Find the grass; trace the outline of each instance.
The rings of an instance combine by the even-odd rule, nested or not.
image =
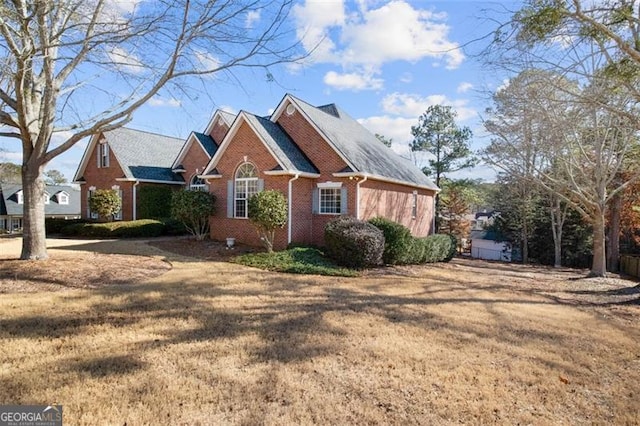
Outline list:
[[[224,262],[165,255],[172,270],[155,277],[89,289],[1,294],[0,302],[0,404],[61,403],[66,424],[375,424],[640,424],[640,289],[635,282],[582,279],[582,272],[455,260],[448,264],[395,268],[365,272],[359,277],[332,277],[276,273]],[[80,245],[49,250],[52,257],[102,251],[142,260],[163,254],[137,241],[80,241]],[[10,251],[11,242],[2,242],[0,258]]]
[[[236,263],[271,271],[300,274],[310,274],[332,276],[354,277],[358,276],[358,272],[352,269],[337,266],[335,263],[325,257],[322,251],[315,248],[305,247],[297,247],[286,250],[270,253],[251,253],[242,255],[232,259]]]

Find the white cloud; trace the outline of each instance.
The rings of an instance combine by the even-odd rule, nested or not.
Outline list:
[[[423,97],[415,94],[397,93],[398,92],[387,95],[383,98],[381,102],[383,110],[387,113],[400,116],[413,117],[418,118],[429,106],[438,105],[445,105],[452,106],[458,115],[457,118],[461,122],[477,116],[477,111],[468,105],[469,101],[465,99],[450,100],[444,95],[431,95]]]
[[[379,3],[363,0],[358,1],[356,10],[347,11],[344,1],[326,2],[308,0],[293,7],[293,14],[296,22],[298,38],[309,53],[311,62],[340,64],[344,73],[352,74],[356,72],[372,74],[378,73],[384,64],[395,61],[415,62],[427,58],[444,63],[448,69],[455,69],[463,62],[464,56],[458,44],[449,40],[449,26],[445,23],[446,15],[415,8],[403,0],[394,0],[376,8]]]
[[[167,107],[176,108],[181,106],[181,101],[175,98],[164,98],[157,96],[155,96],[149,100],[149,104],[150,106],[159,107]]]
[[[116,64],[119,68],[123,70],[131,73],[138,74],[144,71],[144,66],[136,55],[122,48],[123,47],[115,46],[111,51],[107,53],[111,61]]]
[[[502,83],[496,89],[496,93],[507,88],[510,84],[510,79],[503,79]]]
[[[215,56],[210,53],[203,50],[196,50],[192,53],[194,57],[197,62],[195,67],[200,71],[210,71],[215,69],[219,67],[222,63]]]
[[[468,82],[463,82],[459,84],[457,88],[457,93],[465,93],[472,89],[474,85]]]
[[[254,23],[258,22],[260,20],[261,14],[260,10],[251,10],[253,11],[249,11],[246,15],[245,27],[248,28],[252,28]]]
[[[413,81],[413,75],[407,71],[400,76],[399,81],[403,83],[409,83]]]
[[[384,80],[377,78],[372,75],[369,75],[357,73],[343,73],[341,74],[334,71],[330,71],[325,74],[323,81],[329,86],[338,90],[350,90],[354,91],[369,90],[378,90],[382,88]]]

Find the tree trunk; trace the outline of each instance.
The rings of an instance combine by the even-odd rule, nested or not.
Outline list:
[[[523,220],[523,225],[521,234],[522,238],[522,258],[523,264],[528,264],[529,262],[529,256],[528,245],[529,243],[528,238],[529,232],[526,220],[526,217],[524,221]]]
[[[48,258],[46,246],[45,221],[44,202],[43,197],[45,190],[43,175],[44,166],[34,166],[24,162],[22,170],[23,196],[23,239],[22,250],[20,258],[24,260],[42,260]]]
[[[612,272],[619,272],[620,244],[620,228],[621,214],[623,199],[622,194],[619,193],[612,197],[610,204],[610,211],[608,235],[607,266],[607,271]]]
[[[599,209],[599,211],[594,212],[595,214],[593,226],[593,258],[591,270],[589,276],[596,277],[604,277],[606,272],[605,240],[605,226],[604,209]]]

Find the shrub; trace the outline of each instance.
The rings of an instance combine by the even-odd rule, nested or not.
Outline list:
[[[281,192],[273,190],[262,191],[254,195],[249,199],[248,206],[248,217],[256,228],[259,236],[268,253],[272,253],[276,229],[284,227],[287,223],[288,215],[287,203],[285,197]]]
[[[215,212],[215,196],[207,192],[201,191],[180,190],[173,193],[171,205],[171,213],[173,217],[183,223],[188,232],[192,234],[198,240],[202,240],[208,235],[209,229],[209,222],[210,216]]]
[[[171,204],[173,191],[169,188],[164,186],[157,186],[141,185],[138,190],[137,217],[140,219],[161,219],[169,216],[168,208]]]
[[[149,238],[163,235],[166,226],[160,221],[147,219],[142,220],[113,222],[105,223],[78,223],[66,226],[61,229],[62,234],[68,236],[100,238]]]
[[[89,200],[90,211],[97,213],[100,218],[107,221],[111,221],[117,213],[121,210],[122,204],[118,191],[114,189],[99,189],[94,191]]]
[[[437,234],[422,238],[413,238],[412,242],[409,249],[408,257],[409,263],[415,264],[426,263],[433,263],[451,260],[456,250],[456,239],[450,235],[446,234]]]
[[[184,235],[188,233],[188,232],[184,224],[175,218],[170,218],[166,217],[157,219],[162,222],[165,226],[164,235],[173,236]]]
[[[56,234],[61,233],[62,228],[74,224],[83,223],[87,222],[83,219],[75,219],[53,218],[45,218],[45,230],[47,235]]]
[[[385,240],[385,246],[383,256],[383,260],[385,264],[402,264],[409,263],[409,252],[413,238],[409,229],[402,225],[382,217],[377,217],[368,221],[383,232]]]
[[[379,265],[382,264],[382,257],[385,245],[384,236],[382,231],[370,223],[349,217],[341,217],[330,222],[325,226],[324,235],[327,255],[333,259],[338,263],[345,266],[360,268]]]

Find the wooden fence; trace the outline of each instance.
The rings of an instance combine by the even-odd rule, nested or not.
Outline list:
[[[640,278],[640,256],[635,255],[622,255],[620,259],[620,268],[622,272],[628,275]]]

